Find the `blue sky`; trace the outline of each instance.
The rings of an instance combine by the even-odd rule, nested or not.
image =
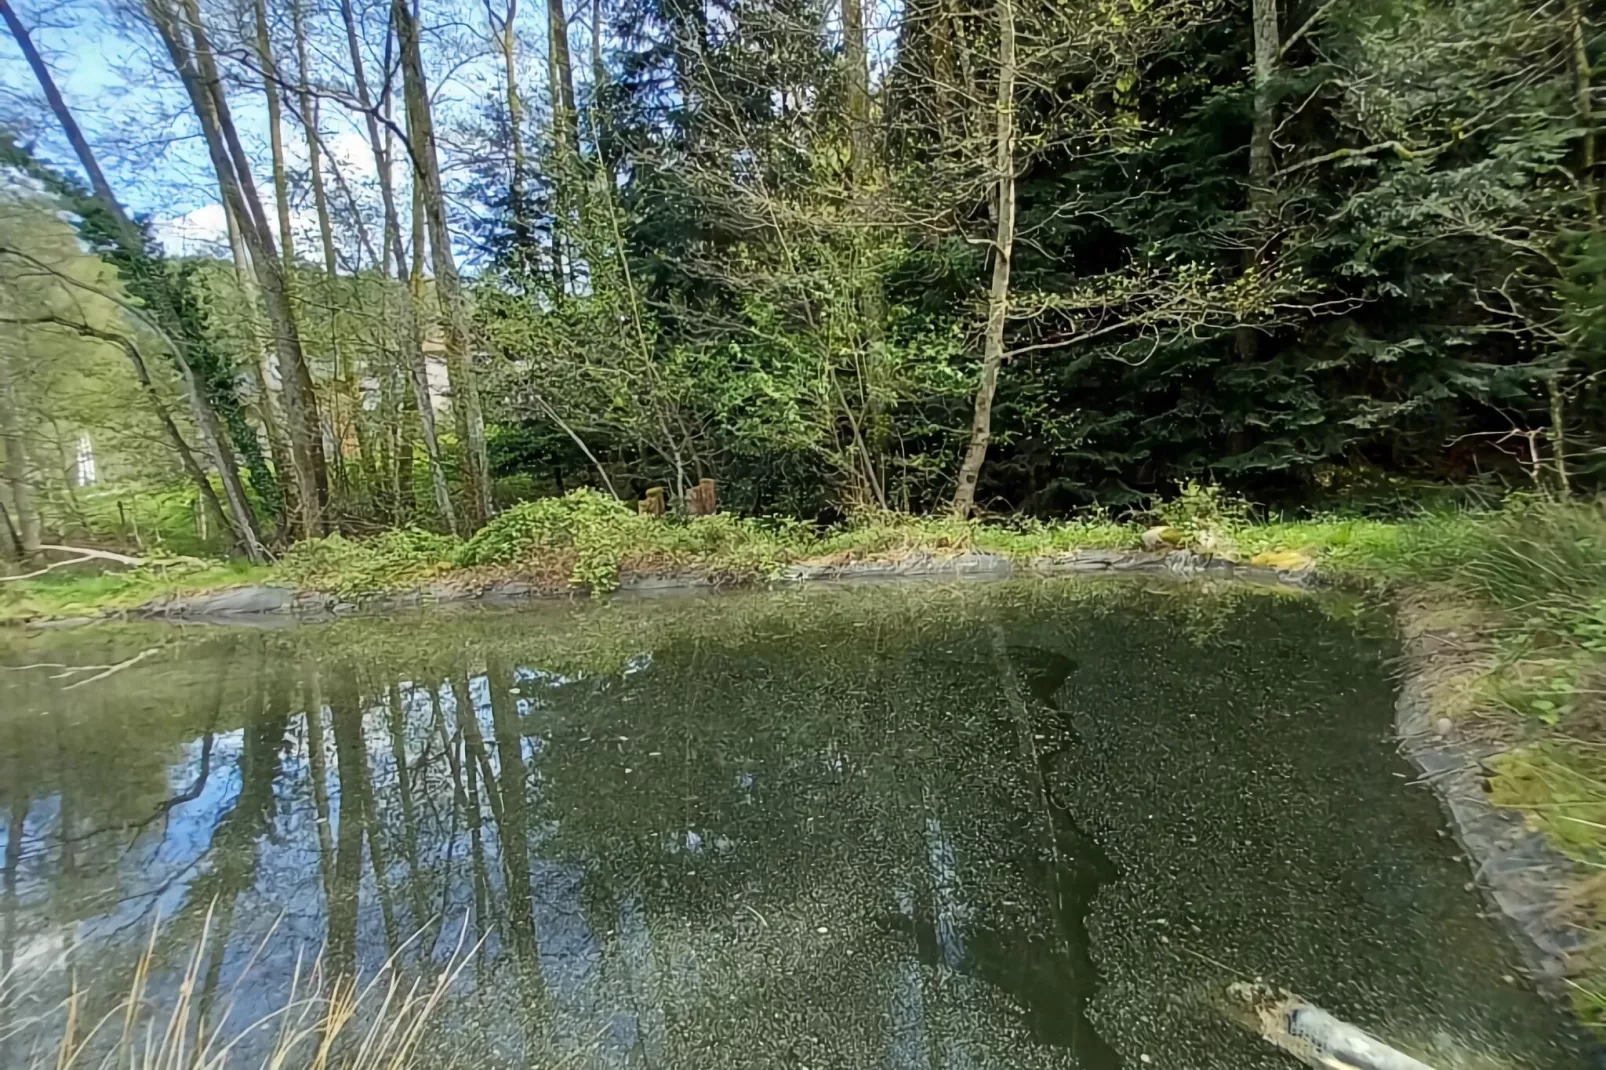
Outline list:
[[[164,244],[175,254],[222,252],[223,216],[210,166],[183,96],[154,37],[120,5],[138,8],[137,0],[11,0],[56,74],[61,90],[90,139],[115,190],[134,214],[152,214]],[[500,95],[500,65],[489,56],[482,0],[430,0],[424,7],[426,63],[445,54],[441,41],[455,39],[451,54],[469,56],[451,65],[436,62],[430,72],[439,126],[449,142],[453,120],[468,117],[489,96]],[[9,35],[0,32],[0,120],[38,138],[36,148],[51,164],[75,170],[76,160],[43,103],[32,74]],[[322,137],[360,201],[370,208],[377,195],[366,134],[359,120],[331,101],[322,106]],[[348,85],[349,60],[332,0],[308,0],[314,82]],[[545,5],[526,0],[519,9],[521,93],[532,115],[545,111]],[[266,110],[261,92],[236,86],[229,99],[265,196],[269,181]],[[569,0],[577,78],[588,74],[590,0]],[[304,188],[294,195],[297,249],[315,258],[315,228]],[[305,171],[306,151],[300,128],[287,115],[285,138],[291,175]],[[898,0],[869,0],[867,17],[872,26],[891,27],[895,21]],[[360,18],[367,10],[375,41],[381,37],[386,0],[356,0]],[[882,71],[896,44],[891,29],[872,30],[871,45]],[[213,27],[215,41],[225,45],[229,34],[219,18]],[[367,61],[369,80],[377,81],[378,60]],[[443,160],[451,186],[452,153]],[[270,0],[270,8],[279,12],[285,4]]]
[[[62,92],[87,135],[117,193],[135,214],[151,213],[164,242],[173,253],[211,252],[223,234],[223,216],[208,159],[181,93],[154,41],[138,26],[126,27],[106,0],[90,0],[53,7],[38,0],[12,0],[56,74]],[[37,138],[36,150],[52,164],[76,171],[76,159],[43,103],[32,74],[10,36],[0,33],[0,118]],[[374,174],[365,130],[359,120],[329,101],[320,116],[323,140],[361,201],[373,192]],[[445,71],[432,71],[441,127],[496,89],[498,69],[482,55]],[[266,108],[261,94],[238,86],[230,95],[230,104],[253,159],[256,177],[265,194],[269,179]],[[330,83],[347,84],[349,65],[333,11],[320,24],[328,39],[312,58],[316,77]],[[430,14],[460,32],[483,31],[483,6],[434,4]],[[545,28],[526,11],[520,25],[525,71],[545,71],[544,54],[530,38]],[[307,153],[299,126],[286,115],[285,140],[291,173],[304,172]],[[304,192],[294,200],[298,246],[310,254],[314,226]],[[520,86],[530,106],[541,107],[541,85]],[[377,60],[368,66],[370,78],[377,80]]]

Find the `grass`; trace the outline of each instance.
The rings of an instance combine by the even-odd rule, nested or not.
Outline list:
[[[0,584],[0,625],[27,621],[59,619],[127,610],[167,595],[187,593],[268,580],[276,574],[271,569],[234,562],[210,561],[195,565],[94,572],[60,570],[32,580]]]
[[[35,970],[36,963],[20,962],[0,978],[0,1008],[26,1001],[34,987],[65,974],[69,994],[52,1008],[38,1015],[9,1015],[0,1026],[0,1050],[11,1052],[19,1070],[235,1070],[246,1066],[290,1070],[414,1070],[434,1014],[470,957],[461,947],[433,979],[407,978],[394,955],[367,979],[331,974],[320,957],[300,961],[283,1000],[250,1021],[236,1013],[238,995],[254,986],[253,968],[271,933],[232,984],[216,991],[207,966],[212,957],[210,909],[194,944],[181,963],[175,985],[158,986],[152,979],[170,973],[158,959],[156,926],[119,996],[106,1007],[79,989],[76,966],[62,960]]]
[[[476,570],[532,573],[556,586],[572,586],[606,594],[629,572],[691,571],[741,583],[773,578],[789,563],[812,559],[850,560],[924,552],[951,553],[975,550],[1025,557],[1083,548],[1138,547],[1139,529],[1100,518],[1050,524],[1031,521],[1006,525],[879,513],[827,531],[807,522],[778,518],[747,518],[728,515],[656,518],[640,515],[631,505],[585,490],[518,504],[503,512],[467,541],[413,529],[396,530],[359,542],[335,536],[296,545],[281,563],[279,574],[294,583],[347,596],[403,589]]]

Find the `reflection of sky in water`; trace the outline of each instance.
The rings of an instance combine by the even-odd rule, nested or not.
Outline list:
[[[322,753],[314,763],[306,703],[316,691],[300,679],[282,733],[235,726],[267,714],[254,694],[216,715],[217,733],[172,744],[162,780],[171,799],[197,792],[153,818],[150,805],[78,847],[74,878],[62,877],[60,792],[29,800],[17,889],[21,924],[14,954],[47,957],[80,942],[110,971],[132,961],[155,914],[195,929],[211,895],[219,895],[220,977],[228,985],[254,956],[261,982],[240,989],[239,1017],[264,1013],[301,955],[323,946],[335,921],[326,889],[345,860],[358,966],[372,972],[407,933],[429,928],[408,961],[446,961],[464,923],[484,953],[461,977],[439,1028],[443,1039],[471,1035],[488,1061],[586,1067],[883,1066],[904,1070],[1061,1067],[1106,1070],[1041,1041],[1028,1019],[1038,998],[1050,1016],[1071,1013],[1065,992],[1091,992],[1094,979],[1066,977],[1089,952],[1062,955],[1061,893],[1041,886],[1043,867],[1019,808],[1037,805],[1037,789],[1021,791],[1014,725],[987,630],[962,620],[952,633],[876,662],[829,630],[792,683],[768,651],[750,663],[666,648],[617,660],[614,672],[555,672],[510,661],[500,685],[485,671],[449,681],[414,671],[366,688],[357,717],[340,713],[332,667],[322,668]],[[341,784],[342,749],[364,766],[376,813],[364,822],[361,784]],[[1432,963],[1399,960],[1403,989],[1444,982]],[[1247,1045],[1199,1068],[1272,1066]],[[323,767],[328,848],[321,843],[313,769]],[[503,833],[521,819],[528,849],[504,850]],[[1425,862],[1407,860],[1414,881],[1440,880]],[[1476,917],[1476,902],[1458,902],[1445,915]],[[1039,741],[1067,730],[1046,714]],[[1096,879],[1075,909],[1091,912]],[[1388,760],[1378,731],[1366,738]]]

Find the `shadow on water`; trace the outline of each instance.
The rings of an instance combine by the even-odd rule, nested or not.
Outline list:
[[[1121,1065],[1121,1059],[1088,1018],[1089,1005],[1099,989],[1099,973],[1092,958],[1086,920],[1100,887],[1118,880],[1117,868],[1096,842],[1054,798],[1048,783],[1064,758],[1073,760],[1078,744],[1074,728],[1064,717],[1057,698],[1061,687],[1076,669],[1076,660],[1065,653],[1036,647],[1005,647],[999,672],[1016,674],[1029,702],[1014,704],[1017,715],[1025,716],[1031,744],[1022,756],[1041,795],[1045,837],[1051,842],[1032,882],[1048,891],[1055,926],[1048,952],[1030,945],[1032,934],[1024,932],[991,932],[977,936],[979,971],[992,983],[1013,995],[1026,1010],[1033,1037],[1069,1050],[1085,1070],[1110,1070]]]
[[[1573,1064],[1560,1022],[1530,990],[1508,982],[1513,956],[1466,891],[1430,796],[1405,787],[1389,743],[1388,644],[1321,600],[1122,585],[1000,583],[977,587],[872,588],[336,623],[279,632],[106,630],[46,637],[2,657],[11,664],[106,665],[154,643],[163,654],[96,686],[66,692],[55,670],[0,670],[0,815],[4,831],[0,968],[19,962],[34,988],[0,997],[0,1019],[18,1021],[64,994],[63,948],[97,1000],[123,983],[159,915],[157,991],[169,993],[210,912],[213,937],[198,984],[203,1011],[251,1020],[273,1006],[310,952],[338,971],[370,972],[392,954],[421,975],[447,961],[460,939],[480,949],[427,1038],[428,1066],[1051,1068],[1107,1070],[1138,1064],[1269,1070],[1282,1058],[1222,1020],[1220,963],[1291,985],[1425,1053],[1476,1048],[1500,1065],[1547,1070]]]

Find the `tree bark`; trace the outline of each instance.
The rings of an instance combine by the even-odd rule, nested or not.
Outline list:
[[[226,208],[225,214],[236,281],[248,307],[254,356],[252,363],[253,377],[258,389],[257,415],[269,444],[269,452],[278,480],[279,513],[274,520],[282,532],[287,527],[290,517],[300,510],[295,498],[298,490],[291,447],[287,432],[280,392],[273,384],[272,355],[257,329],[256,313],[259,295],[249,257],[245,247],[240,224],[234,213]]]
[[[12,560],[20,562],[24,560],[24,556],[20,534],[4,502],[0,500],[0,529],[4,530],[7,539],[8,555]]]
[[[870,118],[869,75],[862,0],[841,0],[841,10],[844,38],[844,59],[846,67],[852,172],[856,181],[862,181],[870,165],[872,155]]]
[[[526,181],[528,166],[523,139],[523,107],[517,80],[515,23],[518,5],[516,0],[507,0],[505,11],[499,20],[487,7],[493,35],[502,60],[511,165],[509,192],[512,226],[516,243],[522,248],[530,241]],[[561,5],[562,0],[551,0]]]
[[[1597,176],[1597,138],[1592,101],[1592,69],[1588,48],[1588,34],[1589,20],[1583,0],[1568,0],[1567,8],[1573,60],[1576,108],[1582,133],[1581,140],[1579,176],[1584,187],[1588,217],[1592,229],[1599,229],[1599,192]]]
[[[307,38],[302,0],[291,0],[292,28],[297,64],[297,104],[307,143],[309,175],[324,261],[325,273],[331,281],[337,276],[338,266],[327,196],[322,173],[318,101],[310,90]]]
[[[1272,178],[1275,168],[1272,139],[1275,122],[1275,110],[1270,88],[1279,60],[1280,45],[1277,0],[1252,0],[1252,13],[1254,61],[1253,76],[1253,111],[1250,150],[1250,199],[1252,207],[1263,209],[1269,202]]]
[[[1253,235],[1245,255],[1246,272],[1260,271],[1264,244],[1270,236],[1275,163],[1272,139],[1275,126],[1275,104],[1271,94],[1271,81],[1275,75],[1281,52],[1277,0],[1252,0],[1253,76],[1253,107],[1249,160],[1249,183],[1248,200],[1253,222]],[[1253,326],[1243,325],[1235,331],[1235,345],[1241,357],[1252,360],[1259,354],[1260,334]]]
[[[591,0],[591,32],[590,51],[593,77],[592,96],[594,104],[601,90],[607,83],[608,77],[604,59],[604,52],[602,43],[603,27],[602,5],[601,0]]]
[[[452,250],[416,20],[404,0],[393,0],[392,8],[398,29],[405,99],[416,182],[420,183],[438,303],[440,307],[449,376],[453,395],[453,406],[463,454],[465,480],[470,497],[466,520],[470,529],[478,527],[493,513],[484,423],[470,344],[467,317],[459,275]]]
[[[547,0],[549,51],[549,77],[551,83],[554,135],[560,154],[569,159],[577,158],[579,150],[578,122],[567,21],[563,0]],[[511,19],[513,5],[510,0],[509,9]]]
[[[41,540],[39,518],[32,502],[32,489],[28,481],[25,441],[17,409],[15,387],[12,379],[10,354],[0,350],[0,445],[4,450],[3,475],[8,489],[17,528],[17,541],[21,557],[26,560],[38,555]]]
[[[270,149],[271,171],[280,248],[283,258],[286,287],[293,296],[295,283],[295,258],[287,173],[282,127],[281,78],[273,51],[268,26],[265,0],[254,0],[253,7],[255,19],[256,42],[266,104]]]
[[[420,435],[424,443],[437,510],[453,535],[458,533],[456,513],[445,474],[442,452],[439,443],[433,399],[428,378],[428,366],[421,342],[412,349],[409,370],[419,419]],[[415,182],[413,203],[412,248],[411,267],[404,281],[413,312],[416,335],[422,336],[421,319],[417,311],[422,305],[425,285],[424,270],[425,249],[428,241],[425,231],[422,187]]]
[[[283,267],[227,103],[195,0],[186,0],[183,14],[165,8],[162,0],[147,0],[147,7],[193,106],[228,209],[234,212],[265,304],[284,387],[284,400],[298,492],[299,530],[304,538],[325,533],[328,484],[314,385],[303,354]],[[188,38],[182,33],[186,24],[190,32]]]
[[[965,519],[974,510],[976,489],[991,437],[991,411],[1000,369],[1004,358],[1004,334],[1008,311],[1016,209],[1014,161],[1016,52],[1014,0],[996,0],[999,29],[999,69],[997,90],[994,167],[997,173],[993,262],[982,367],[975,399],[971,437],[960,471],[951,510],[954,516]]]
[[[29,34],[7,0],[0,0],[0,20],[4,21],[38,81],[50,107],[86,173],[95,197],[112,218],[131,248],[143,248],[143,239],[138,229],[128,217],[111,188],[79,126],[56,86],[52,74],[43,61]]]
[[[578,123],[566,15],[562,0],[547,0],[548,44],[548,69],[552,108],[552,134],[558,173],[555,184],[556,215],[558,220],[552,234],[553,297],[561,300],[569,290],[573,267],[573,250],[566,248],[564,223],[577,202],[571,193],[578,188],[580,178],[577,166],[579,150]]]

